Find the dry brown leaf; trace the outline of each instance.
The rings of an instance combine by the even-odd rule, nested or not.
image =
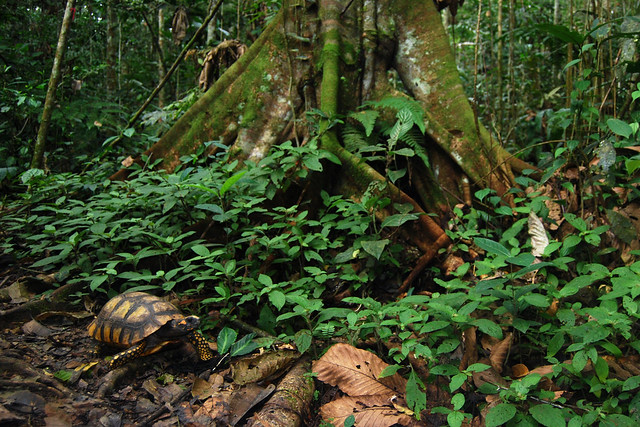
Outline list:
[[[508,384],[498,372],[492,367],[482,372],[473,372],[472,378],[475,386],[479,387],[488,382],[495,385],[508,386]],[[478,363],[482,363],[487,365],[491,365],[490,359],[485,358],[481,358]]]
[[[529,370],[526,365],[522,364],[517,364],[512,367],[512,377],[515,378],[520,378],[526,376],[529,372]]]
[[[388,399],[393,396],[404,395],[407,381],[397,373],[384,378],[379,378],[380,374],[388,365],[373,353],[340,343],[333,346],[317,361],[313,363],[313,372],[318,373],[318,379],[324,382],[338,387],[345,393],[351,396],[380,395]]]
[[[300,357],[300,353],[294,351],[284,350],[279,350],[248,357],[235,361],[231,364],[232,372],[232,377],[235,384],[241,385],[259,381],[274,376],[289,366],[294,361]]]
[[[513,336],[510,332],[506,334],[504,339],[500,341],[492,347],[489,359],[491,363],[491,365],[498,373],[502,373],[502,366],[510,349]]]
[[[475,363],[478,359],[477,341],[477,337],[476,333],[477,327],[470,327],[463,331],[462,336],[462,340],[464,348],[464,352],[460,364],[460,369],[463,370],[469,366]]]
[[[409,425],[413,425],[413,418],[396,410],[392,405],[389,399],[384,396],[371,396],[369,395],[352,397],[348,396],[337,399],[320,407],[320,412],[324,420],[329,420],[334,426],[343,426],[347,417],[353,415],[357,426],[380,427],[386,427],[398,424],[405,426]]]

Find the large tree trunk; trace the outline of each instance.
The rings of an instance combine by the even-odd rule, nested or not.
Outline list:
[[[351,197],[358,198],[374,180],[384,183],[383,190],[392,200],[412,204],[417,212],[432,211],[443,203],[435,182],[447,187],[447,194],[461,193],[463,187],[471,185],[493,188],[502,195],[513,185],[513,169],[520,170],[526,166],[509,155],[475,118],[462,87],[448,40],[437,9],[431,1],[394,0],[370,0],[352,1],[322,0],[305,7],[306,2],[284,2],[283,9],[251,47],[147,153],[154,158],[162,158],[164,169],[172,170],[178,165],[180,156],[193,152],[205,142],[216,139],[231,146],[237,159],[256,161],[264,157],[274,144],[292,139],[303,143],[309,136],[308,127],[304,124],[305,110],[318,107],[329,117],[355,110],[363,101],[380,99],[391,94],[389,71],[395,69],[404,87],[405,96],[413,97],[425,110],[427,135],[425,142],[433,156],[431,163],[438,166],[431,171],[416,167],[411,180],[413,188],[398,188],[387,181],[384,176],[358,157],[344,149],[334,127],[325,133],[321,122],[322,147],[334,153],[342,162],[340,191],[349,191]],[[449,242],[442,229],[426,214],[406,236],[423,251],[422,265]],[[418,194],[417,200],[407,194]],[[126,172],[122,171],[116,176],[123,177]]]

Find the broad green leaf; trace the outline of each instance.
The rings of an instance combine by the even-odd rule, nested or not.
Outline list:
[[[374,257],[379,260],[382,253],[389,242],[389,239],[383,239],[379,240],[374,240],[362,241],[361,243],[363,250]]]
[[[312,341],[312,333],[308,329],[304,329],[298,331],[294,336],[294,342],[296,345],[297,349],[300,353],[304,353],[310,348]]]
[[[562,427],[566,426],[566,422],[563,415],[562,411],[559,409],[547,404],[538,404],[530,407],[529,412],[535,420],[544,426],[549,427]]]
[[[450,383],[450,392],[454,392],[455,391],[463,385],[467,379],[467,375],[463,373],[458,373],[451,378]]]
[[[621,120],[613,118],[607,119],[607,125],[612,132],[617,135],[622,136],[625,138],[629,138],[633,133],[632,129],[629,124]]]
[[[191,247],[192,251],[196,253],[198,255],[204,257],[208,257],[210,254],[210,250],[209,252],[208,248],[203,245],[195,245]]]
[[[486,417],[485,424],[488,427],[493,427],[502,425],[506,423],[512,419],[515,415],[517,411],[515,405],[508,403],[501,403],[490,409]]]
[[[308,168],[310,170],[319,172],[323,170],[323,167],[318,157],[314,156],[308,156],[310,157],[305,157],[303,161],[304,166]]]
[[[462,408],[465,402],[465,397],[463,393],[456,393],[451,399],[451,403],[453,407],[454,410],[456,411]]]
[[[460,427],[462,424],[464,420],[464,415],[462,412],[456,411],[452,411],[454,412],[450,412],[447,416],[447,422],[450,427]]]
[[[381,224],[381,227],[398,227],[407,222],[418,219],[418,216],[415,214],[394,214],[384,219]]]
[[[584,40],[584,36],[577,32],[572,30],[564,25],[548,24],[539,24],[535,27],[553,36],[566,43],[572,43],[577,45],[581,45]]]
[[[286,297],[284,293],[278,290],[272,290],[268,295],[268,297],[270,301],[277,310],[280,311],[284,305],[286,301]]]
[[[547,357],[553,357],[561,349],[565,342],[564,333],[556,333],[549,342],[547,348]]]
[[[492,321],[488,319],[477,319],[472,322],[473,325],[477,326],[480,331],[493,337],[501,339],[503,337],[502,330],[497,324]]]
[[[218,353],[222,355],[227,353],[231,348],[232,344],[236,341],[237,335],[236,331],[228,327],[224,327],[218,334],[217,341]]]
[[[402,366],[400,365],[394,364],[396,365],[390,365],[384,368],[382,372],[380,373],[378,377],[379,379],[391,376],[395,374],[398,370],[402,368]]]
[[[623,391],[627,391],[636,389],[640,387],[640,375],[638,375],[626,379],[622,385],[622,389]]]
[[[265,287],[269,287],[273,285],[272,278],[271,280],[270,276],[264,274],[260,274],[258,278],[258,282],[265,286]]]
[[[239,172],[228,178],[223,184],[220,189],[220,195],[221,197],[247,172],[247,170],[243,170]]]
[[[474,243],[480,248],[491,254],[500,255],[507,257],[512,256],[509,250],[501,244],[492,240],[484,238],[478,237],[474,237]]]
[[[543,308],[547,308],[549,306],[549,302],[548,298],[544,295],[535,293],[531,293],[523,296],[522,299],[532,306]]]
[[[229,352],[230,356],[233,357],[240,356],[248,354],[252,352],[260,346],[253,340],[255,334],[251,333],[243,337],[232,345]]]
[[[575,278],[565,285],[559,292],[559,296],[563,298],[574,295],[583,288],[590,285],[599,278],[594,275],[587,275],[583,276],[579,276]]]

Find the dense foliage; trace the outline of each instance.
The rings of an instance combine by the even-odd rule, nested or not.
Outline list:
[[[432,380],[450,391],[451,404],[437,408],[454,426],[479,413],[477,394],[499,396],[486,414],[487,425],[593,425],[635,425],[640,419],[640,342],[637,337],[640,314],[640,270],[637,219],[640,127],[637,38],[640,20],[631,2],[620,1],[606,13],[563,3],[558,23],[549,14],[554,2],[482,2],[467,0],[450,29],[469,96],[477,102],[479,118],[512,150],[543,169],[540,179],[527,174],[517,178],[520,188],[512,189],[513,205],[508,205],[490,190],[476,189],[473,205],[454,206],[446,230],[454,245],[440,257],[459,260],[452,268],[434,267],[404,296],[393,295],[415,260],[403,250],[397,229],[416,218],[409,207],[397,206],[398,214],[377,222],[375,213],[390,202],[369,192],[360,202],[321,191],[316,203],[288,198],[305,190],[305,179],[331,168],[336,159],[312,140],[305,146],[283,143],[257,164],[239,165],[217,140],[204,144],[217,146],[216,155],[192,155],[172,174],[154,170],[154,158],[135,168],[126,182],[112,182],[108,178],[130,151],[143,149],[197,98],[197,61],[183,63],[171,86],[169,104],[150,112],[139,128],[122,129],[157,81],[157,59],[147,27],[164,7],[165,60],[170,62],[180,48],[169,43],[172,2],[87,2],[78,8],[50,135],[47,171],[27,170],[49,71],[61,7],[59,2],[47,9],[38,2],[6,2],[0,5],[0,113],[0,188],[5,190],[0,207],[0,248],[34,271],[55,272],[57,283],[84,283],[83,292],[113,294],[129,289],[183,292],[201,296],[201,311],[218,310],[223,317],[249,319],[275,339],[294,342],[299,351],[318,354],[326,342],[338,338],[352,343],[401,341],[378,352],[413,380],[406,396],[415,413],[424,406],[424,395],[408,361],[414,357],[426,361]],[[390,182],[405,178],[400,159],[417,156],[428,165],[428,156],[411,136],[423,131],[416,105],[394,99],[366,105],[338,121],[346,142],[363,157],[384,163]],[[471,327],[486,337],[488,349],[509,335],[514,343],[506,367],[549,368],[519,376],[508,368],[509,384],[477,380],[477,374],[493,367],[483,361],[460,368],[460,349]],[[211,45],[230,35],[249,43],[277,7],[276,2],[228,2],[216,23]],[[115,17],[120,36],[117,87],[107,90],[105,48],[108,20]],[[191,2],[189,12],[194,26],[207,13],[207,2]],[[124,141],[105,154],[104,142],[122,133]],[[503,33],[498,37],[497,5],[503,5]],[[217,327],[212,320],[203,329]]]

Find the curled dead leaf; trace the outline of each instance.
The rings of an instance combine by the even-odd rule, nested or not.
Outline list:
[[[526,365],[522,364],[517,364],[512,367],[512,377],[515,378],[520,378],[526,376],[529,372],[529,370]]]

